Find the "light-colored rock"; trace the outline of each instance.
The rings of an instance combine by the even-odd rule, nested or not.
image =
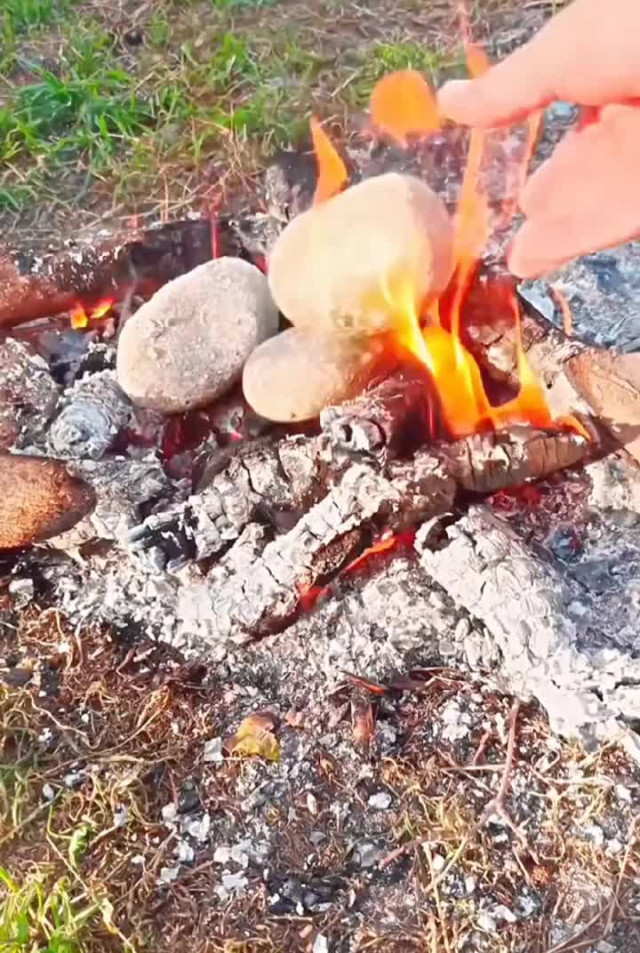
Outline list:
[[[27,546],[50,538],[68,530],[92,510],[95,504],[95,494],[85,483],[68,472],[63,462],[51,459],[1,453],[0,458],[0,483],[3,489],[0,499],[0,550]]]
[[[299,215],[284,230],[275,244],[269,259],[269,283],[273,297],[281,311],[295,325],[351,332],[376,333],[391,326],[408,299],[417,309],[439,295],[449,283],[453,267],[453,232],[451,220],[442,201],[426,184],[411,176],[389,173],[360,182],[337,196]]]
[[[256,267],[240,259],[227,257],[208,262],[164,286],[125,324],[118,343],[117,374],[119,385],[136,405],[167,413],[180,412],[209,403],[225,392],[241,376],[243,364],[257,345],[277,331],[278,313],[270,295],[266,278]]]
[[[359,394],[375,376],[390,371],[397,362],[393,349],[389,347],[385,335],[371,337],[319,334],[308,328],[291,328],[261,344],[246,362],[243,374],[243,389],[246,400],[257,413],[268,419],[280,422],[302,421],[316,417],[326,405],[340,403]]]

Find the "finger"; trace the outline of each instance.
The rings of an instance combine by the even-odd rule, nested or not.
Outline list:
[[[549,104],[553,99],[553,92],[547,77],[540,73],[536,65],[539,55],[528,43],[501,63],[493,67],[483,76],[475,80],[454,80],[445,84],[438,93],[438,102],[441,114],[459,124],[477,127],[488,127],[514,123],[532,112]]]
[[[637,37],[640,31],[640,4],[635,0],[608,0],[607,15],[603,16],[602,0],[575,0],[549,22],[533,39],[477,80],[446,83],[438,96],[441,114],[459,123],[484,127],[511,123],[557,99],[565,99],[582,104],[599,105],[609,102],[621,102],[640,96],[640,58],[637,53]]]

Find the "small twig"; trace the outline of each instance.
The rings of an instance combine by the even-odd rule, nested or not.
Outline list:
[[[514,760],[517,720],[521,702],[516,698],[512,706],[509,717],[509,729],[506,756],[501,781],[496,795],[486,806],[482,816],[482,822],[485,823],[491,815],[497,815],[512,831],[525,847],[528,847],[525,835],[512,820],[505,802],[508,793]]]

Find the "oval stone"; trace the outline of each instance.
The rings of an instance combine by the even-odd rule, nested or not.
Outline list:
[[[242,259],[226,257],[207,262],[164,286],[127,321],[120,335],[117,356],[117,376],[119,384],[131,401],[139,406],[167,413],[181,412],[210,403],[226,391],[239,379],[245,361],[257,345],[276,332],[278,325],[278,313],[270,295],[267,280],[260,270]]]
[[[453,230],[451,220],[442,201],[426,184],[412,176],[389,173],[361,182],[335,197],[304,212],[287,225],[273,247],[269,261],[269,283],[274,300],[291,323],[335,332],[376,333],[396,325],[399,317],[412,308],[418,311],[441,293],[449,282],[453,268]]]
[[[398,362],[393,349],[389,348],[384,335],[361,337],[319,334],[311,329],[302,327],[289,329],[261,344],[253,353],[245,365],[243,376],[243,389],[246,400],[257,413],[270,420],[278,422],[304,421],[316,417],[325,406],[340,403],[356,396],[377,376],[391,372]]]

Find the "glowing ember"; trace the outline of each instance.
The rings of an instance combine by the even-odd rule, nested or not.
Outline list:
[[[320,203],[338,194],[344,188],[348,181],[348,174],[345,164],[335,149],[330,139],[318,121],[312,118],[310,124],[314,150],[318,166],[318,179],[313,203]]]
[[[75,330],[86,328],[90,321],[100,319],[106,317],[111,310],[115,299],[111,297],[101,300],[87,312],[83,304],[79,302],[70,312],[71,327]]]
[[[343,570],[344,573],[355,573],[363,567],[373,556],[386,552],[394,552],[412,544],[415,537],[415,531],[409,531],[405,533],[385,535],[368,547],[358,556],[349,563]]]
[[[401,145],[406,147],[409,137],[429,135],[439,130],[441,123],[436,98],[432,89],[420,73],[412,70],[405,70],[388,74],[376,86],[371,96],[370,107],[371,118],[378,131],[388,136]]]

